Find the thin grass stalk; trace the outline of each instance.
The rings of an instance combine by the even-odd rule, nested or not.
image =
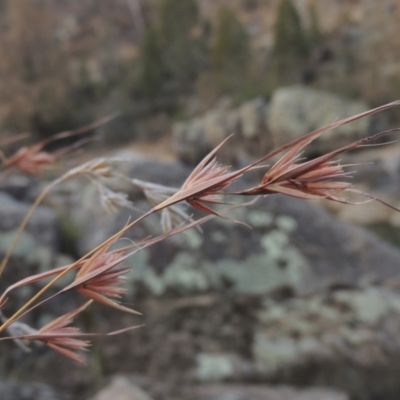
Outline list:
[[[0,279],[1,277],[22,233],[34,212],[45,197],[50,191],[53,188],[64,180],[73,176],[67,174],[62,176],[54,181],[44,188],[28,211],[23,220],[18,228],[17,232],[0,265]],[[48,139],[42,141],[43,146],[54,141],[82,134],[99,127],[115,119],[120,113],[116,113],[100,119],[82,127],[72,130],[61,132]],[[22,134],[13,139],[20,140],[26,137],[26,134]],[[2,179],[10,170],[3,171],[4,175],[0,175]],[[5,141],[1,144],[8,143]]]
[[[21,223],[13,239],[11,244],[8,248],[6,253],[0,265],[0,279],[10,258],[16,246],[21,235],[34,212],[45,197],[51,190],[53,188],[58,184],[64,180],[63,176],[54,181],[44,188],[28,211]]]
[[[73,263],[66,269],[54,278],[29,300],[5,322],[0,326],[0,334],[11,324],[21,317],[27,309],[51,287],[64,276],[69,272],[76,267],[76,265],[82,261],[86,258],[90,256],[102,247],[112,241],[120,235],[125,232],[133,226],[138,223],[144,219],[148,216],[155,212],[153,208],[132,222],[127,225],[118,232],[109,238],[87,253],[79,259]]]
[[[86,258],[98,251],[101,247],[105,246],[123,234],[133,226],[152,214],[158,211],[154,207],[127,225],[119,231],[90,251],[76,261],[54,278],[29,300],[16,312],[5,322],[0,327],[0,333],[2,333],[8,326],[27,313],[36,307],[36,305],[29,308],[35,301],[60,279],[72,270],[76,268],[76,266]],[[203,217],[201,221],[196,221],[183,228],[184,230],[199,223],[203,223],[213,217],[213,214],[206,217]],[[181,232],[182,231],[178,229],[174,234]],[[225,211],[228,211],[237,207],[232,207]],[[252,203],[252,202],[243,204],[246,205]],[[50,299],[45,299],[44,302]]]

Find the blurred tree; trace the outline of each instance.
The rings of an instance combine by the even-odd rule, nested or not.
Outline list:
[[[309,44],[306,33],[302,25],[301,20],[296,8],[291,0],[281,0],[279,4],[277,18],[275,28],[274,59],[274,63],[277,69],[277,75],[281,81],[295,81],[299,80],[309,54]]]
[[[233,10],[227,7],[223,7],[218,11],[215,39],[211,51],[211,56],[212,68],[224,90],[228,90],[237,88],[243,80],[250,62],[251,55],[249,38],[247,33]]]
[[[309,34],[308,34],[310,46],[311,47],[319,46],[324,40],[324,36],[321,31],[319,24],[318,15],[317,10],[315,4],[311,4],[309,7],[309,17],[310,21]]]
[[[159,7],[158,24],[158,28],[160,43],[163,55],[163,60],[171,79],[177,87],[178,90],[184,90],[188,84],[192,82],[198,71],[198,58],[199,44],[194,35],[194,30],[199,21],[199,15],[196,0],[161,0]]]
[[[227,7],[222,7],[219,11],[217,19],[217,24],[215,40],[212,47],[212,65],[215,71],[238,73],[244,73],[249,63],[250,55],[250,47],[249,38],[243,26],[238,19],[234,11]]]
[[[162,93],[162,87],[164,83],[166,71],[159,42],[159,38],[154,28],[149,28],[145,34],[142,41],[141,50],[140,67],[138,79],[138,85],[140,90],[147,99],[153,100]]]
[[[7,79],[0,80],[0,99],[4,105],[0,117],[8,129],[17,131],[30,130],[52,131],[66,115],[66,97],[68,90],[68,80],[66,55],[55,39],[55,20],[51,9],[48,3],[22,0],[6,0],[6,26],[0,38],[0,74]]]

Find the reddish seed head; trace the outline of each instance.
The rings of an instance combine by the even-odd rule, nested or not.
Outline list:
[[[246,194],[261,194],[280,193],[305,199],[310,199],[325,198],[333,200],[339,200],[333,195],[351,188],[351,184],[347,182],[341,182],[336,180],[348,177],[348,173],[344,171],[342,166],[334,162],[327,162],[318,164],[302,173],[302,167],[307,163],[298,163],[291,161],[281,164],[279,160],[264,176],[260,184],[253,188],[246,191]]]
[[[36,330],[24,324],[17,322],[12,323],[8,330],[12,336],[0,338],[0,340],[8,340],[12,339],[29,351],[28,344],[32,341],[37,341],[42,343],[61,354],[81,364],[85,364],[85,358],[78,354],[77,351],[87,351],[91,341],[85,340],[90,337],[115,336],[138,328],[141,326],[132,326],[107,333],[82,333],[78,328],[69,326],[73,322],[73,318],[79,313],[86,309],[92,303],[92,299],[80,307],[62,316],[57,318],[44,326],[40,330]]]
[[[130,268],[117,266],[128,257],[124,253],[134,245],[108,252],[109,248],[113,244],[119,239],[120,235],[112,241],[103,246],[90,257],[83,262],[75,278],[74,282],[69,285],[60,292],[64,292],[75,288],[80,293],[89,298],[104,305],[123,311],[135,314],[141,315],[139,312],[123,306],[116,301],[109,298],[119,298],[126,290],[118,286],[125,280],[124,275],[128,272]]]
[[[32,340],[39,341],[45,344],[49,347],[63,355],[81,364],[85,364],[85,358],[75,352],[78,351],[85,351],[90,344],[90,341],[79,339],[80,335],[84,336],[78,328],[68,326],[73,322],[73,318],[79,313],[88,307],[91,303],[91,300],[82,306],[57,318],[44,326],[36,332],[32,334],[25,335],[21,338],[25,340]]]
[[[30,174],[37,174],[55,162],[55,156],[47,152],[41,150],[42,148],[42,144],[37,144],[29,147],[23,147],[18,150],[14,155],[6,160],[4,164],[3,163],[4,168],[8,168],[13,167]]]
[[[211,209],[205,204],[220,204],[220,192],[229,186],[241,176],[247,170],[252,167],[247,167],[237,171],[229,172],[230,167],[219,164],[213,156],[230,137],[228,137],[202,160],[192,172],[177,192],[166,200],[157,205],[153,210],[158,211],[182,201],[185,201],[194,207],[204,212],[222,217],[222,215]]]
[[[367,201],[376,200],[396,210],[396,208],[375,197],[363,192],[353,189],[351,183],[339,181],[349,177],[349,173],[344,171],[343,167],[337,162],[331,161],[337,156],[345,152],[355,149],[391,132],[392,130],[379,133],[370,137],[362,139],[321,156],[313,160],[301,162],[300,158],[302,149],[325,132],[364,117],[384,110],[400,104],[400,100],[333,123],[318,129],[275,150],[254,163],[253,165],[259,164],[282,152],[287,151],[269,170],[264,176],[259,185],[239,193],[245,195],[258,195],[278,193],[305,199],[318,199],[323,198],[348,204],[362,204],[358,202],[352,202],[335,195],[341,192],[349,192],[356,193],[367,198]]]

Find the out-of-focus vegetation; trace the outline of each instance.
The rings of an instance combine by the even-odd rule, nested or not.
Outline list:
[[[384,72],[395,70],[396,64],[391,62],[397,56],[385,57],[385,46],[379,46],[379,40],[384,41],[387,35],[372,41],[366,37],[369,27],[380,23],[376,13],[363,13],[369,5],[350,2],[336,8],[332,3],[307,1],[301,10],[293,0],[256,1],[234,1],[230,2],[190,0],[115,1],[97,0],[48,1],[2,0],[1,4],[0,27],[0,127],[3,134],[30,131],[42,136],[90,121],[110,112],[119,111],[123,116],[101,132],[104,139],[124,141],[136,138],[152,139],[168,132],[171,121],[200,114],[214,107],[221,98],[228,98],[233,105],[257,96],[268,98],[274,89],[283,85],[301,83],[352,97],[361,97],[373,104],[391,100],[396,96],[400,80],[395,73],[382,77]],[[369,50],[378,47],[382,57],[375,62],[366,56]],[[371,77],[375,77],[376,87],[371,91]],[[385,0],[380,7],[387,7],[390,1]],[[386,65],[377,65],[382,59]]]
[[[294,81],[295,82],[301,79],[303,70],[311,51],[306,32],[302,25],[299,14],[291,0],[282,0],[279,5],[275,30],[275,38],[273,54],[275,66],[278,76],[282,80]],[[295,64],[296,68],[292,68]]]

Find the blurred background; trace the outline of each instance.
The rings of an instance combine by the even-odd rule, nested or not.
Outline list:
[[[178,187],[197,162],[232,132],[234,136],[221,151],[221,160],[238,166],[308,132],[329,123],[400,98],[400,2],[394,0],[68,0],[0,0],[0,138],[28,132],[35,141],[118,112],[116,119],[94,131],[82,159],[104,154],[129,158],[124,172],[135,178]],[[400,214],[374,202],[357,207],[271,196],[234,216],[254,229],[220,220],[206,224],[203,233],[189,232],[181,238],[173,238],[135,255],[125,303],[145,313],[133,323],[145,323],[147,327],[120,337],[95,341],[86,369],[41,348],[28,355],[10,344],[1,344],[0,373],[0,399],[165,400],[398,400],[400,396],[400,249]],[[70,181],[57,188],[34,215],[13,256],[0,287],[4,288],[19,278],[73,261],[119,229],[131,213],[125,210],[115,216],[105,215],[98,205],[97,193],[84,182]],[[400,206],[400,146],[396,144],[363,149],[343,157],[343,163],[361,163],[353,181],[362,189]],[[17,226],[51,174],[36,178],[14,173],[0,182],[0,255],[4,253]],[[305,151],[311,158],[368,135],[400,125],[400,111],[396,108],[351,124],[323,136]],[[132,324],[132,317],[98,307],[79,321],[87,331],[107,331]],[[27,317],[27,322],[37,327],[80,303],[68,294]],[[157,218],[151,218],[129,234],[135,240],[160,233]],[[139,207],[146,207],[143,196],[136,188],[120,186]],[[34,293],[35,287],[20,291],[11,304],[16,307]]]

